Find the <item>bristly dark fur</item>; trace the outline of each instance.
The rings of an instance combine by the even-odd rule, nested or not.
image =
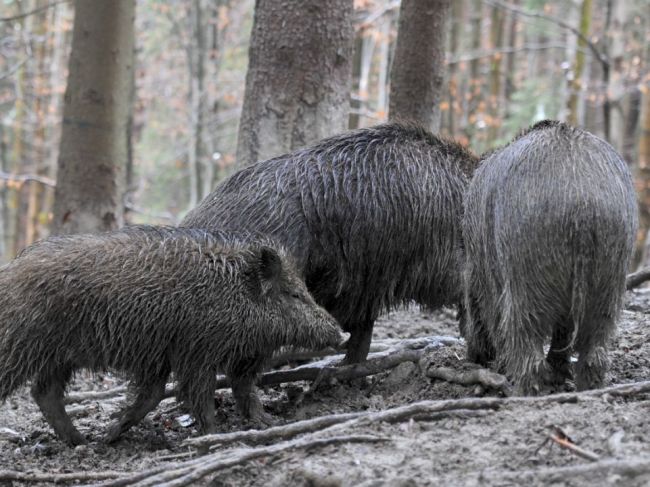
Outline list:
[[[139,396],[110,430],[109,440],[115,440],[120,433],[139,420],[161,400],[168,374],[174,371],[180,397],[188,403],[203,433],[214,429],[214,383],[217,372],[225,373],[232,379],[234,395],[244,415],[259,415],[261,406],[251,397],[255,378],[274,351],[284,346],[319,348],[339,343],[339,330],[333,318],[316,305],[281,249],[269,239],[255,240],[243,234],[163,227],[137,226],[106,234],[51,237],[26,249],[15,260],[0,269],[0,400],[4,400],[19,386],[33,379],[32,393],[48,421],[63,440],[73,445],[84,441],[63,410],[63,389],[75,371],[82,368],[100,372],[109,368],[125,372],[138,388]]]
[[[182,220],[181,226],[256,231],[278,240],[296,259],[298,267],[315,299],[336,317],[345,330],[352,333],[347,358],[351,363],[365,359],[374,321],[380,312],[413,300],[432,308],[460,301],[461,232],[460,227],[463,193],[477,161],[476,157],[457,143],[441,139],[414,125],[390,123],[327,138],[313,146],[244,168],[222,183]]]
[[[609,339],[614,332],[625,288],[625,278],[637,229],[637,207],[631,175],[624,161],[609,144],[587,132],[556,121],[543,121],[525,131],[509,144],[488,156],[477,171],[467,191],[463,229],[467,261],[464,275],[466,318],[466,335],[469,358],[484,364],[493,359],[515,380],[522,393],[537,392],[550,383],[561,384],[571,376],[570,355],[573,350],[579,354],[576,371],[578,388],[596,387],[603,383],[608,364],[606,351]],[[546,360],[542,348],[547,340],[551,340],[551,349]]]

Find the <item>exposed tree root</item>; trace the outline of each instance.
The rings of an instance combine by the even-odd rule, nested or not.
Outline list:
[[[545,396],[493,398],[472,398],[417,402],[412,404],[375,412],[350,413],[330,415],[274,427],[264,430],[252,430],[222,434],[207,435],[186,440],[182,445],[204,448],[216,445],[224,445],[241,441],[256,443],[282,438],[286,439],[300,434],[317,431],[344,424],[346,429],[363,424],[382,422],[397,422],[416,418],[429,417],[442,412],[464,410],[493,410],[506,405],[521,403],[527,404],[568,403],[595,396],[629,396],[650,391],[650,381],[646,381],[627,385],[622,385],[589,391],[566,393]]]
[[[126,394],[128,390],[128,386],[122,386],[111,389],[103,391],[98,391],[84,392],[68,394],[64,399],[65,404],[70,404],[80,402],[87,400],[95,400],[109,398],[114,397],[120,395]]]
[[[650,458],[637,458],[624,460],[602,460],[585,464],[573,466],[547,468],[510,472],[483,471],[480,478],[485,479],[509,481],[516,481],[519,485],[523,482],[535,480],[550,485],[556,482],[563,483],[576,477],[584,477],[597,476],[600,480],[593,485],[599,485],[606,477],[614,474],[631,478],[650,473]]]
[[[99,481],[114,478],[125,475],[123,472],[109,471],[101,471],[95,472],[91,471],[85,472],[61,473],[60,474],[52,473],[31,473],[7,470],[0,470],[0,482],[5,481],[13,481],[31,483],[42,483],[46,482],[55,483],[65,483],[79,481]]]
[[[274,455],[286,451],[300,448],[305,449],[322,447],[335,444],[346,443],[371,442],[372,443],[390,441],[389,439],[370,435],[350,435],[325,438],[301,438],[268,446],[255,448],[244,448],[215,453],[195,459],[171,464],[166,464],[144,471],[100,484],[105,487],[114,487],[132,485],[143,487],[149,486],[178,487],[195,484],[199,480],[218,471],[247,462],[252,459]]]
[[[222,446],[239,442],[245,442],[251,444],[262,443],[280,439],[285,440],[296,436],[300,434],[312,432],[321,430],[333,425],[356,418],[367,413],[347,413],[323,416],[307,420],[299,421],[280,426],[271,427],[263,430],[249,430],[218,434],[213,434],[187,439],[183,442],[183,446],[189,446],[199,448],[203,448],[218,445]]]
[[[467,371],[457,371],[452,368],[440,367],[432,367],[427,369],[425,373],[427,377],[443,380],[447,382],[456,383],[463,385],[481,385],[486,389],[490,389],[500,391],[507,395],[511,394],[511,387],[506,377],[502,375],[489,370],[480,368]]]

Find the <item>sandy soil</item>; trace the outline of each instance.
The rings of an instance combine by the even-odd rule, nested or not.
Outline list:
[[[329,486],[518,485],[507,472],[584,464],[589,462],[568,451],[544,442],[553,426],[560,427],[575,443],[605,459],[650,458],[650,396],[642,394],[630,398],[598,397],[565,404],[513,404],[479,416],[451,417],[394,424],[375,424],[344,433],[378,435],[391,440],[381,444],[346,444],[305,451],[299,450],[257,460],[223,471],[202,481],[201,485],[228,486],[265,485]],[[137,471],[169,461],[161,457],[179,453],[181,441],[197,433],[185,420],[185,412],[172,398],[165,401],[138,426],[127,433],[117,444],[108,446],[100,441],[110,417],[119,407],[121,398],[70,405],[76,425],[92,442],[72,450],[56,440],[25,388],[0,407],[0,468],[31,472],[71,472],[97,470]],[[323,384],[312,394],[303,394],[310,385],[306,383],[283,385],[261,391],[262,400],[278,424],[340,412],[380,410],[421,400],[471,397],[477,394],[477,389],[428,379],[415,364],[405,363],[391,371],[349,384]],[[610,384],[621,384],[650,379],[650,332],[647,328],[650,310],[650,293],[642,290],[629,293],[619,332],[611,352],[612,364]],[[454,312],[424,313],[415,308],[391,313],[378,321],[374,338],[458,335]],[[596,485],[650,485],[650,476],[572,475],[553,485],[579,486]],[[230,390],[217,392],[218,416],[223,432],[246,428],[235,411]],[[428,355],[429,362],[459,369],[467,367],[462,344],[432,350]],[[107,389],[123,384],[113,376],[77,378],[70,392]],[[547,485],[544,480],[534,478],[526,484]]]

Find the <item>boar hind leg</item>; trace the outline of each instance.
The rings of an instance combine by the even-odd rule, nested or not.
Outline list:
[[[511,312],[503,324],[503,331],[498,348],[499,360],[506,372],[513,380],[515,384],[515,394],[520,395],[534,395],[548,392],[546,386],[550,381],[550,367],[546,359],[544,351],[544,338],[538,331],[541,327],[539,322],[524,313]]]
[[[576,365],[576,385],[578,390],[583,390],[601,387],[604,385],[607,371],[609,367],[609,361],[607,349],[609,339],[615,329],[615,319],[604,316],[600,316],[585,321],[581,324],[576,341],[575,349],[578,354],[578,361]]]
[[[566,381],[572,379],[571,363],[570,361],[573,345],[571,342],[572,338],[573,326],[565,323],[560,323],[555,326],[552,337],[551,345],[547,355],[547,361],[551,367],[550,376],[550,380],[553,385],[564,385]]]
[[[160,375],[152,381],[146,383],[142,382],[138,384],[135,399],[120,412],[117,420],[112,423],[108,428],[105,437],[105,442],[110,443],[116,441],[120,435],[139,422],[151,411],[157,406],[164,397],[166,381],[169,373],[165,373]]]
[[[64,403],[64,396],[65,386],[73,372],[69,369],[65,371],[55,371],[54,373],[47,375],[40,374],[34,382],[31,389],[31,393],[45,418],[60,439],[71,446],[85,444],[86,440],[82,434],[75,428],[65,410]]]
[[[493,343],[486,326],[484,322],[480,317],[479,306],[477,300],[472,297],[468,296],[465,301],[464,306],[459,308],[460,318],[460,325],[461,333],[466,342],[467,348],[467,357],[469,361],[488,367],[489,363],[495,360],[496,355]]]
[[[347,349],[344,361],[345,364],[356,364],[365,361],[369,352],[372,338],[374,319],[370,319],[349,328],[351,332],[350,338],[347,343]]]

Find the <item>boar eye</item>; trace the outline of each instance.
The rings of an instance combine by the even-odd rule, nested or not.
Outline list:
[[[291,297],[297,299],[302,300],[303,298],[301,294],[296,292],[292,292],[291,295]]]

